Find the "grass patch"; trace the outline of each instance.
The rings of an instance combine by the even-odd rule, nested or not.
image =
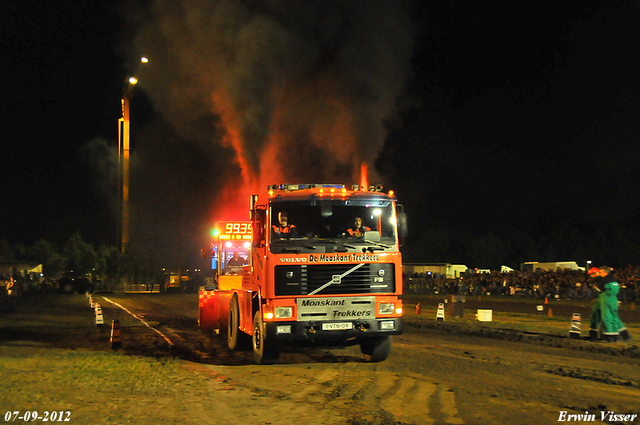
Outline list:
[[[41,347],[30,344],[11,343],[0,347],[0,398],[1,414],[10,411],[37,411],[42,414],[46,411],[70,411],[72,423],[166,423],[167,414],[171,417],[171,412],[165,411],[167,403],[173,409],[187,409],[181,401],[185,394],[196,394],[200,402],[214,396],[204,377],[184,369],[181,361],[167,358],[160,359],[130,356],[118,353],[58,349]],[[176,413],[175,417],[182,417]]]

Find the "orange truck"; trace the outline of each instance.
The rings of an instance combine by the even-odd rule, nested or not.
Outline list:
[[[402,260],[399,248],[406,226],[405,216],[392,191],[384,193],[381,186],[365,188],[331,184],[283,184],[270,186],[264,194],[251,196],[250,221],[229,221],[217,223],[211,248],[203,250],[217,269],[217,287],[201,287],[199,294],[199,325],[202,330],[226,334],[229,348],[233,350],[252,350],[257,364],[278,363],[281,350],[287,346],[313,346],[341,347],[359,345],[366,361],[377,362],[387,359],[391,351],[392,335],[402,334]]]

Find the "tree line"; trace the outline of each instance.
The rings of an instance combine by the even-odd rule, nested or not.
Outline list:
[[[161,282],[165,279],[162,266],[143,255],[138,250],[132,249],[123,254],[117,247],[102,245],[95,247],[83,239],[79,232],[75,232],[63,245],[59,246],[53,242],[43,239],[38,240],[32,245],[13,244],[4,239],[0,241],[0,263],[31,263],[42,264],[43,268],[44,280],[53,281],[62,277],[65,272],[88,278],[95,282],[99,281],[107,288],[125,279],[137,282]]]
[[[511,230],[505,233],[491,232],[481,235],[460,231],[453,231],[444,227],[430,227],[422,233],[409,235],[402,248],[404,263],[449,263],[464,264],[471,268],[498,270],[504,265],[517,269],[525,261],[575,261],[583,267],[589,259],[595,266],[605,264],[615,268],[640,264],[640,225],[622,228],[600,229],[585,232],[565,223],[541,234],[522,230]],[[187,270],[194,261],[191,250],[180,250],[174,245],[172,251],[184,252],[177,259],[167,256],[166,247],[161,244],[145,248],[131,244],[123,254],[116,246],[101,245],[96,248],[77,232],[60,246],[42,238],[29,247],[0,239],[0,263],[24,262],[42,264],[45,278],[53,280],[59,278],[64,271],[72,270],[76,273],[85,276],[90,275],[106,284],[112,284],[126,280],[132,282],[159,282],[164,280],[164,268]]]

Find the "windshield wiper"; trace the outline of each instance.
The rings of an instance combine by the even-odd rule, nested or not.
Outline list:
[[[365,243],[372,244],[376,246],[363,247],[363,252],[369,251],[373,253],[376,250],[381,250],[388,249],[391,247],[390,246],[380,243],[372,241],[366,240],[364,240]]]
[[[308,249],[315,250],[316,248],[315,246],[311,245],[299,245],[301,246],[283,247],[279,251],[284,253],[286,252],[290,252],[299,253],[302,251],[301,247]]]
[[[347,244],[340,244],[336,246],[335,251],[338,252],[348,252],[349,249],[357,250],[357,247]]]
[[[343,239],[339,238],[313,238],[313,241],[320,244],[336,244],[335,251],[338,252],[347,252],[346,248],[356,250],[357,248],[356,246],[346,243],[345,243]],[[312,247],[306,246],[308,249]],[[315,246],[312,248],[315,249]]]
[[[299,253],[303,250],[302,249],[298,247],[283,247],[285,248],[281,248],[280,251],[282,253],[288,252]]]

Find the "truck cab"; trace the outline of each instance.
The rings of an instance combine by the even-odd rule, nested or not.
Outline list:
[[[389,356],[391,349],[391,336],[402,333],[402,263],[399,245],[397,204],[393,194],[374,190],[347,189],[344,185],[298,184],[270,186],[264,194],[251,197],[251,247],[248,262],[242,269],[242,275],[228,294],[218,293],[228,298],[227,333],[230,348],[252,347],[257,363],[273,363],[278,361],[281,346],[290,345],[360,346],[366,361],[383,361]]]

